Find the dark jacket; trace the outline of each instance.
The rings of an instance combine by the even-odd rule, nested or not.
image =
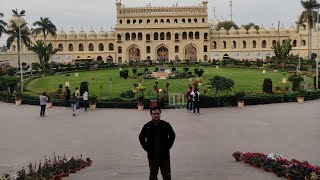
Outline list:
[[[170,159],[170,155],[169,151],[173,145],[175,138],[175,133],[172,128],[170,124],[166,121],[160,120],[159,125],[158,123],[160,130],[160,158],[161,160],[165,160]],[[153,143],[153,135],[152,131],[154,126],[152,121],[150,121],[146,124],[145,124],[139,136],[140,143],[145,151],[148,153],[148,159],[153,160],[154,160]]]

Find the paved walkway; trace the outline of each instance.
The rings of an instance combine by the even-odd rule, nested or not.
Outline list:
[[[183,109],[171,110],[163,110],[161,118],[168,121],[172,124],[177,136],[176,141],[171,152],[172,160],[172,180],[258,180],[275,180],[279,178],[272,174],[249,166],[243,163],[235,163],[231,155],[236,150],[246,152],[279,153],[290,159],[306,160],[313,164],[320,164],[319,153],[320,145],[319,141],[320,135],[320,100],[307,102],[303,104],[293,103],[250,106],[240,109],[235,107],[206,109],[201,109],[201,115],[197,116],[190,114]],[[76,180],[148,180],[148,167],[146,154],[139,145],[138,135],[142,127],[150,118],[148,110],[140,112],[136,110],[118,109],[99,109],[87,112],[80,111],[76,117],[72,117],[72,112],[59,107],[47,110],[48,117],[42,118],[38,117],[40,107],[24,105],[18,107],[13,104],[0,103],[0,173],[11,170],[15,171],[31,162],[42,160],[45,155],[52,156],[53,152],[70,156],[82,153],[94,159],[93,165],[65,179]]]

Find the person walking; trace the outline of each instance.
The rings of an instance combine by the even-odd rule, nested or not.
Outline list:
[[[76,108],[79,109],[80,108],[79,104],[80,96],[80,92],[77,86],[75,89],[75,96],[77,97],[77,101]]]
[[[88,93],[85,89],[83,95],[83,106],[84,104],[85,111],[87,111],[88,101]]]
[[[40,98],[40,107],[41,105],[40,113],[40,117],[46,117],[45,114],[46,106],[48,99],[46,96],[46,93],[44,92],[40,95],[39,100]]]
[[[70,101],[71,93],[68,86],[66,86],[65,97],[65,109],[69,109],[68,108],[70,105]]]
[[[197,110],[197,115],[200,115],[199,110],[199,99],[200,93],[198,88],[196,87],[194,88],[193,103],[193,113],[196,114],[196,108]]]
[[[150,109],[150,112],[152,120],[145,124],[142,129],[139,136],[139,140],[142,147],[148,154],[148,158],[150,171],[149,180],[159,180],[157,179],[159,168],[160,168],[163,180],[171,180],[170,154],[170,150],[174,143],[176,135],[171,125],[167,122],[163,120],[160,120],[161,111],[159,107],[154,107]]]
[[[75,116],[76,110],[77,100],[77,96],[76,98],[75,93],[73,93],[72,97],[70,99],[72,109],[73,113],[73,116]]]
[[[187,108],[186,106],[187,110],[185,111],[189,112],[187,111],[192,112],[192,102],[191,95],[190,95],[192,91],[192,88],[189,84],[188,90],[186,94],[187,104]]]

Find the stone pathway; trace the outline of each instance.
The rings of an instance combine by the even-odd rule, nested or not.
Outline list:
[[[273,180],[280,179],[273,174],[259,169],[250,167],[246,164],[233,162],[232,153],[237,150],[244,152],[280,153],[289,159],[307,160],[312,164],[320,165],[319,153],[320,145],[319,141],[320,135],[320,100],[306,102],[302,104],[294,103],[248,106],[242,109],[234,107],[201,109],[201,115],[197,116],[190,114],[183,109],[163,110],[162,118],[172,124],[177,136],[176,141],[171,151],[172,171],[173,180],[209,180],[213,179],[224,180]],[[38,114],[41,107],[24,105],[18,107],[13,104],[0,103],[0,174],[11,170],[15,171],[31,162],[37,162],[45,156],[52,156],[53,152],[69,156],[81,153],[85,156],[89,156],[94,161],[92,166],[72,175],[65,179],[76,180],[139,180],[148,179],[148,167],[146,155],[139,144],[138,135],[142,127],[150,118],[148,110],[140,112],[136,110],[120,109],[99,109],[87,112],[79,111],[76,117],[72,117],[72,111],[57,107],[47,110],[48,117],[40,118]]]

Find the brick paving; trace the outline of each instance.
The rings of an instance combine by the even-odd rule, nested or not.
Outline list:
[[[273,174],[259,169],[250,167],[246,163],[235,163],[231,155],[236,150],[246,152],[279,153],[290,159],[306,160],[313,164],[320,164],[319,152],[320,146],[319,140],[320,136],[320,100],[306,102],[302,104],[294,103],[248,106],[242,109],[234,107],[201,109],[201,116],[193,115],[182,109],[163,110],[161,118],[171,123],[176,133],[176,140],[171,152],[172,172],[172,180],[207,180],[211,179],[226,180],[273,180],[280,179]],[[53,151],[59,154],[64,153],[68,156],[80,154],[91,157],[94,161],[92,166],[83,170],[65,179],[76,180],[148,180],[148,167],[146,154],[139,145],[138,135],[142,127],[150,118],[148,110],[141,112],[136,110],[120,109],[99,109],[87,112],[79,111],[76,117],[72,117],[72,111],[57,107],[47,110],[47,117],[39,118],[39,111],[40,107],[27,105],[17,106],[0,102],[0,174],[11,170],[15,171],[31,162],[42,160],[45,155],[52,156]]]

